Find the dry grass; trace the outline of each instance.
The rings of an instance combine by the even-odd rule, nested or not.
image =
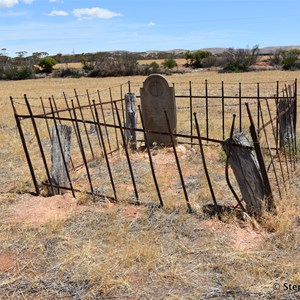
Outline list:
[[[112,209],[103,211],[103,206],[99,203],[89,206],[89,210],[63,221],[52,221],[40,226],[30,227],[19,224],[1,224],[1,246],[0,261],[6,259],[11,265],[0,272],[1,297],[5,299],[30,299],[35,296],[39,299],[136,299],[144,297],[148,299],[297,299],[291,292],[273,291],[273,283],[299,283],[299,265],[297,260],[299,248],[299,225],[290,223],[286,228],[286,220],[278,220],[277,228],[284,226],[285,233],[275,230],[272,234],[264,231],[257,233],[248,227],[241,228],[238,220],[232,218],[225,224],[213,219],[209,221],[204,215],[187,215],[184,211],[176,209],[160,209],[146,208],[137,217],[125,217],[124,212],[127,208],[121,205],[116,206]],[[237,247],[236,243],[248,239],[252,243],[245,247]],[[299,209],[299,204],[294,201],[295,208]],[[12,258],[9,262],[8,255]],[[254,238],[249,239],[252,234]]]
[[[83,64],[79,62],[77,63],[59,63],[54,66],[54,69],[65,69],[69,68],[76,69],[82,69],[83,65]]]
[[[187,214],[184,206],[174,205],[177,195],[166,189],[162,190],[166,199],[166,207],[158,210],[151,202],[156,195],[148,192],[154,183],[146,176],[138,183],[149,203],[139,207],[128,205],[126,199],[117,205],[111,206],[104,202],[93,202],[85,195],[80,195],[78,203],[86,209],[61,219],[54,218],[45,224],[10,223],[6,221],[16,213],[12,206],[20,201],[21,193],[32,189],[26,164],[17,133],[9,101],[10,95],[20,99],[25,92],[32,98],[41,96],[46,98],[53,94],[59,98],[63,92],[72,93],[75,87],[81,94],[88,90],[104,89],[126,82],[128,78],[82,79],[48,79],[13,82],[0,82],[1,97],[0,102],[0,138],[1,142],[0,159],[0,298],[5,299],[298,299],[300,292],[284,291],[283,283],[300,285],[299,260],[300,243],[299,186],[297,176],[288,197],[277,204],[278,210],[277,215],[265,215],[260,230],[253,230],[252,226],[229,214],[224,223],[210,218],[201,211],[201,206],[207,202],[208,196],[207,186],[199,180],[200,194],[193,196],[194,205],[199,208],[197,213]],[[221,81],[250,83],[263,82],[273,82],[280,79],[293,80],[299,76],[299,72],[265,72],[242,74],[220,74],[212,72],[170,76],[168,80],[179,84],[190,81],[203,83],[205,79],[217,84]],[[191,171],[196,162],[195,154],[181,152],[180,156],[185,156],[186,165],[183,169],[184,175],[191,178],[191,194],[195,183]],[[175,168],[174,162],[164,160],[165,168],[158,175],[166,187],[173,179],[167,168]],[[220,154],[218,148],[208,155],[210,169],[216,168]],[[132,77],[132,86],[135,90],[144,81],[145,77]],[[154,156],[156,166],[169,154],[163,152]],[[134,166],[143,170],[143,163],[136,159]],[[272,288],[275,283],[281,284],[279,291]],[[118,179],[119,188],[122,189],[122,180]],[[223,183],[216,178],[216,182],[222,187]],[[120,173],[124,172],[120,166]],[[218,199],[224,194],[220,193]]]
[[[59,63],[54,66],[54,69],[64,69],[68,68],[81,69],[83,65],[79,62],[80,63]],[[150,64],[153,62],[156,62],[160,67],[165,60],[166,59],[156,59],[150,60],[152,59],[146,60],[138,60],[137,63],[141,65],[145,65]],[[177,61],[178,66],[181,66],[185,64],[186,63],[186,59],[175,59],[176,63]]]
[[[162,63],[166,60],[164,59],[152,59],[154,60],[149,59],[145,59],[143,60],[137,60],[138,64],[143,65],[148,65],[152,63],[152,62],[156,62],[159,66],[162,66]],[[182,66],[187,62],[186,59],[175,59],[176,62],[178,66]]]

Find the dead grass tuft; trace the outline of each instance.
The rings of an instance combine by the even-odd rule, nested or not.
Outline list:
[[[86,193],[77,193],[76,196],[77,205],[85,205],[93,201],[93,197],[90,195]]]

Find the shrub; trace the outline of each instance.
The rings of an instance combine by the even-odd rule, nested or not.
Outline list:
[[[84,62],[83,65],[83,70],[88,71],[89,71],[93,70],[95,66],[94,65],[93,63],[89,62]]]
[[[54,71],[53,73],[53,77],[60,78],[66,78],[64,77],[73,78],[79,78],[83,76],[84,76],[84,71],[80,69],[68,68],[64,68],[66,69],[59,69]]]
[[[291,49],[293,50],[283,51],[282,52],[282,61],[281,63],[284,70],[295,70],[300,69],[300,61],[298,58],[300,54],[300,50],[298,49]]]
[[[173,59],[165,59],[162,64],[163,67],[167,69],[172,69],[177,66],[177,62]]]
[[[125,76],[138,75],[142,73],[142,71],[135,60],[128,59],[128,57],[120,57],[116,58],[108,57],[109,58],[104,58],[100,61],[96,62],[96,63],[93,69],[88,75],[90,77],[99,77],[120,76]]]
[[[300,62],[299,57],[300,53],[300,49],[296,49],[286,50],[278,49],[274,54],[270,60],[270,61],[273,66],[279,66],[283,68],[281,69],[288,70],[296,70],[300,69]]]
[[[219,57],[214,55],[211,55],[203,59],[202,60],[202,67],[204,68],[217,67],[221,65],[221,62]]]
[[[208,57],[212,57],[212,53],[208,51],[196,50],[198,51],[190,52],[192,51],[187,51],[185,54],[185,58],[187,61],[186,66],[189,67],[196,68],[200,68],[204,67],[204,64],[205,60],[208,61]]]
[[[280,49],[276,50],[274,54],[271,56],[270,60],[270,64],[273,66],[281,65],[282,59],[281,53],[282,51],[283,50]]]
[[[248,49],[238,49],[230,48],[226,51],[224,51],[222,55],[223,61],[223,72],[245,72],[249,71],[249,67],[254,64],[257,60],[259,49],[257,45],[250,50]]]
[[[8,67],[0,69],[0,79],[9,80],[21,80],[30,79],[34,77],[34,75],[33,70],[29,67],[22,67],[12,66],[8,66]]]
[[[32,68],[28,67],[20,67],[22,68],[17,68],[15,75],[15,80],[22,80],[29,79],[33,78],[33,72]]]
[[[46,57],[41,59],[38,65],[43,69],[42,71],[46,73],[51,73],[53,69],[53,67],[56,63],[56,60],[51,57]]]
[[[159,67],[158,63],[157,63],[154,61],[149,64],[150,65],[145,66],[143,74],[144,73],[146,75],[154,74],[158,74],[162,73],[161,69]]]

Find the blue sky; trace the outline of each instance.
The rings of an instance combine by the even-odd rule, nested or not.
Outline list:
[[[193,50],[210,47],[226,47],[242,48],[251,47],[257,44],[261,47],[299,45],[300,41],[299,33],[300,23],[300,0],[294,0],[150,0],[32,0],[0,0],[0,49],[6,48],[9,56],[16,56],[17,51],[27,51],[29,56],[34,52],[43,51],[53,55],[59,53],[65,54],[117,50],[139,51],[156,50],[186,49]]]

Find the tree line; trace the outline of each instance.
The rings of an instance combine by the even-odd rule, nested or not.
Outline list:
[[[221,72],[249,72],[259,59],[264,61],[268,65],[277,69],[288,70],[300,70],[300,49],[283,50],[278,48],[275,53],[261,57],[259,48],[257,45],[249,49],[241,49],[229,48],[219,54],[201,50],[192,51],[188,51],[181,53],[169,52],[135,53],[123,51],[87,53],[67,55],[59,54],[51,56],[46,52],[36,52],[29,56],[26,51],[20,51],[16,53],[16,57],[9,57],[6,52],[6,48],[2,48],[0,54],[0,80],[19,80],[23,79],[36,78],[49,75],[59,77],[79,77],[83,76],[94,77],[145,75],[156,73],[168,74],[174,72],[179,72],[176,60],[178,58],[183,58],[187,61],[184,66],[186,70],[190,69],[209,68],[215,67]],[[65,68],[53,71],[53,67],[58,63],[66,64]],[[145,59],[149,60],[153,59],[153,62],[146,64],[139,64],[138,61]],[[68,63],[79,63],[80,68],[74,68],[68,67]],[[159,64],[154,60],[163,59],[163,63]]]

